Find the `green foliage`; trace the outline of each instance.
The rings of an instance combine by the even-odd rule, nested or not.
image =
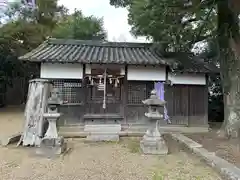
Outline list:
[[[68,14],[68,10],[64,7],[58,5],[58,0],[37,0],[37,8],[33,9],[34,8],[25,7],[19,3],[12,3],[9,7],[7,12],[2,17],[7,21],[1,25],[0,28],[0,87],[5,87],[11,83],[11,79],[15,76],[20,76],[18,75],[26,76],[29,65],[21,63],[17,58],[25,53],[30,51],[40,45],[43,41],[52,36],[62,38],[89,39],[103,39],[107,36],[103,28],[103,24],[102,20],[95,17],[84,17],[80,11],[78,11],[71,15]],[[0,90],[1,93],[4,90]]]
[[[57,6],[57,0],[51,0],[47,1],[43,0],[37,0],[38,8],[36,9],[30,9],[27,7],[22,7],[21,4],[12,4],[7,12],[6,11],[5,17],[7,17],[8,21],[7,23],[3,25],[0,29],[0,38],[4,39],[9,41],[8,45],[12,47],[12,51],[19,56],[33,49],[45,40],[49,36],[51,35],[51,30],[55,27],[56,23],[56,18],[59,12],[64,8]],[[8,48],[10,47],[5,47]]]
[[[224,105],[223,100],[222,85],[220,75],[211,75],[209,78],[209,83],[210,88],[209,93],[209,102],[208,109],[209,121],[220,122],[222,122],[224,117]]]
[[[117,7],[125,7],[129,5],[132,1],[133,0],[110,0],[110,4]]]
[[[194,1],[191,6],[190,6],[188,1],[178,0],[130,0],[125,1],[123,0],[112,0],[110,3],[116,6],[126,6],[129,11],[129,23],[132,27],[132,33],[137,36],[146,36],[156,42],[160,42],[168,44],[170,48],[174,48],[178,50],[187,50],[191,49],[194,43],[207,39],[211,37],[215,34],[216,28],[216,15],[215,6],[201,6]],[[197,5],[193,5],[194,2]]]
[[[61,19],[57,24],[52,33],[52,37],[57,38],[75,39],[86,40],[100,39],[101,40],[106,38],[106,32],[104,31],[102,18],[101,20],[97,18],[92,16],[88,17],[86,17],[80,12],[82,11],[76,11],[75,13],[67,16]]]
[[[198,55],[211,63],[219,64],[217,57],[218,57],[218,49],[216,40],[217,22],[217,11],[216,6],[217,0],[206,0],[203,2],[196,0],[123,0],[110,0],[110,4],[119,7],[126,7],[129,11],[128,21],[132,28],[132,33],[137,36],[145,36],[153,41],[162,43],[163,44],[167,44],[167,48],[175,49],[175,51],[190,51],[196,42],[204,41],[207,45],[204,50]],[[223,114],[223,98],[221,82],[219,75],[211,75],[209,79],[209,84],[210,88],[209,95],[209,119],[222,120]]]
[[[39,7],[38,9],[30,9],[27,7],[22,7],[22,5],[17,3],[11,4],[8,10],[5,14],[4,18],[7,19],[7,23],[3,24],[0,28],[0,71],[1,87],[4,87],[6,85],[11,84],[11,80],[14,76],[25,75],[25,65],[18,61],[18,57],[31,50],[35,48],[47,38],[50,34],[52,29],[56,23],[54,17],[60,10],[56,3],[58,1],[54,0],[45,1],[43,0],[37,0]]]
[[[224,108],[223,97],[222,84],[220,74],[211,74],[209,75],[208,84],[209,88],[208,97],[209,97],[208,110],[209,121],[213,121],[222,122],[224,117]],[[219,66],[218,51],[217,41],[209,41],[206,47],[199,55],[201,58],[205,59],[210,62],[216,65],[217,66]]]

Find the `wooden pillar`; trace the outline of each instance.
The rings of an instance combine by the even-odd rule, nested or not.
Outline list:
[[[192,89],[190,85],[185,86],[187,87],[187,100],[188,98],[187,105],[187,125],[188,127],[191,126],[191,116],[190,118],[191,114],[190,111],[190,107],[192,103],[191,93],[191,89]]]
[[[125,74],[123,84],[123,92],[124,90],[123,95],[123,112],[124,120],[124,124],[127,124],[127,111],[128,95],[128,79],[127,81],[128,68],[126,64],[125,66]]]
[[[209,81],[208,83],[209,79],[209,77],[206,73],[205,78],[206,78],[206,82],[204,94],[204,106],[205,110],[204,113],[205,111],[204,120],[204,126],[208,126],[208,89]]]
[[[87,65],[83,64],[83,74],[82,85],[84,98],[83,99],[83,103],[82,103],[84,107],[83,109],[84,109],[83,115],[84,113],[85,115],[87,108],[87,104],[86,106],[87,102],[88,92],[87,93],[87,89],[88,91],[87,86],[86,71],[86,66]]]

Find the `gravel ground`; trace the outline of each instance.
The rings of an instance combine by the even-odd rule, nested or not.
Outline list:
[[[80,139],[68,140],[68,145],[72,150],[64,156],[52,160],[35,156],[33,148],[26,148],[11,146],[5,148],[1,147],[0,150],[0,180],[74,180],[196,180],[220,180],[219,176],[210,168],[201,162],[196,157],[181,151],[175,143],[170,143],[168,144],[171,154],[163,157],[153,156],[145,156],[138,153],[131,153],[137,151],[139,143],[139,139],[133,143],[135,141],[127,139],[117,144],[110,143],[90,144],[86,144]],[[23,126],[23,109],[19,108],[5,108],[0,110],[0,137],[2,135],[7,136],[21,131]]]
[[[164,180],[197,180],[201,179],[206,180],[216,180],[220,179],[216,173],[198,159],[190,155],[183,152],[175,152],[170,155],[162,157],[152,156],[145,156],[138,153],[131,153],[129,147],[126,143],[130,143],[125,141],[117,144],[111,143],[85,144],[81,139],[68,140],[69,147],[73,149],[64,156],[53,159],[47,159],[33,155],[33,149],[11,146],[7,148],[0,148],[0,180],[71,180]],[[161,178],[159,177],[165,174],[165,178]]]

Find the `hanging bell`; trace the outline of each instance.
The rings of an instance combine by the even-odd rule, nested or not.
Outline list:
[[[99,84],[102,84],[102,78],[99,79]]]
[[[110,78],[109,81],[110,84],[112,84],[112,78]]]

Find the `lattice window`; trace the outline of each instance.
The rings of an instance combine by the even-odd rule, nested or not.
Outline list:
[[[60,94],[63,99],[64,102],[70,104],[74,104],[81,103],[82,102],[84,95],[83,97],[83,92],[81,80],[77,79],[69,80],[53,80],[54,86],[54,88],[58,88],[60,92]]]
[[[142,104],[142,101],[148,98],[149,98],[150,93],[153,87],[153,83],[144,81],[129,81],[128,84],[128,104]]]

